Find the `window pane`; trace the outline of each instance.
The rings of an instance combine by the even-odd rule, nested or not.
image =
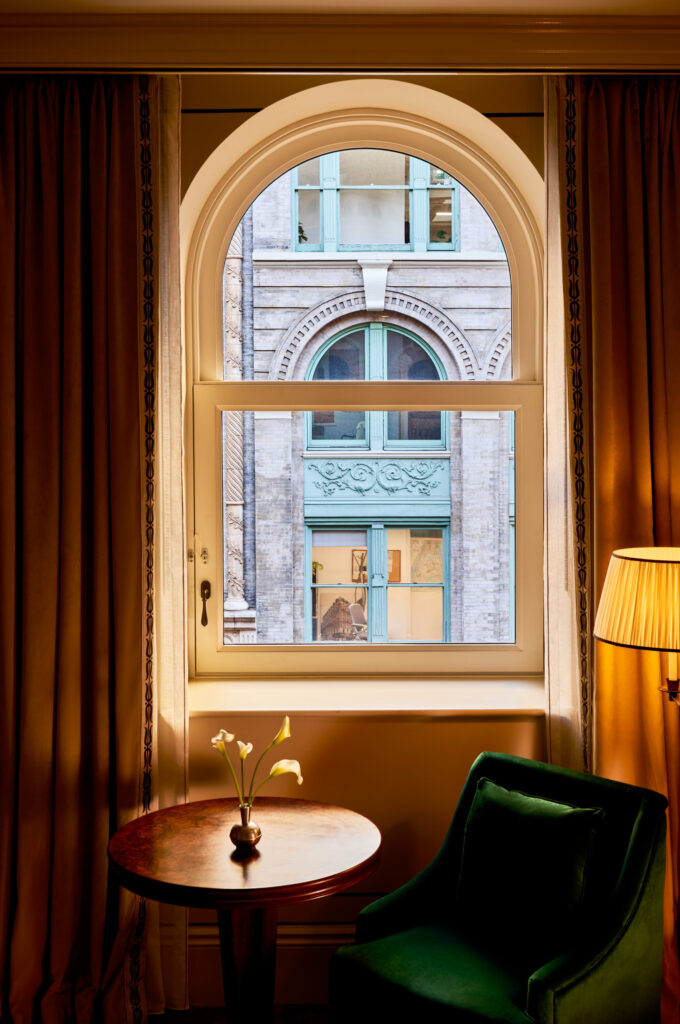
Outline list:
[[[336,530],[315,530],[312,534],[312,542],[314,546],[321,547],[352,547],[363,545],[364,549],[366,545],[366,531],[360,530],[356,531]],[[317,582],[324,582],[320,580]]]
[[[431,165],[430,168],[430,184],[444,186],[451,185],[455,179],[447,172]]]
[[[423,348],[414,340],[397,332],[389,330],[387,334],[387,380],[439,380],[439,374],[433,361]]]
[[[387,532],[388,560],[388,583],[443,584],[443,532],[441,528],[389,528]]]
[[[388,587],[388,640],[392,642],[439,643],[443,641],[443,588]]]
[[[363,445],[366,440],[366,413],[362,411],[314,411],[311,415],[311,440],[328,442],[335,441],[350,441],[359,442]]]
[[[348,642],[366,641],[368,634],[365,611],[367,596],[366,588],[313,588],[312,627],[312,640],[331,642],[343,641]]]
[[[366,531],[314,531],[312,535],[312,581],[316,584],[349,584],[366,581],[361,569],[365,570],[366,560]]]
[[[433,411],[388,411],[388,441],[441,441],[442,433],[441,413]]]
[[[298,191],[298,244],[320,244],[320,191]]]
[[[340,339],[327,350],[319,361],[313,375],[313,380],[365,380],[365,332],[361,330],[347,335]]]
[[[340,152],[340,186],[383,185],[407,185],[409,181],[408,157],[403,154],[383,150],[364,149],[360,150],[348,150]]]
[[[451,192],[446,190],[429,193],[429,239],[431,243],[452,243],[452,199]]]
[[[443,582],[443,539],[441,530],[433,529],[414,530],[410,531],[410,540],[411,556],[410,560],[411,582],[422,584]]]
[[[366,641],[367,635],[365,609],[367,605],[367,591],[365,586],[327,586],[333,584],[367,583],[367,532],[358,530],[314,530],[312,536],[312,639],[323,641]]]
[[[297,169],[298,175],[298,185],[302,186],[309,185],[320,185],[320,158],[316,157],[299,165]]]
[[[408,244],[410,237],[409,210],[409,190],[358,189],[340,192],[340,243],[344,245],[355,245]]]

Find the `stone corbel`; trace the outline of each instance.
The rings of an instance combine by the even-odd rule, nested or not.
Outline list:
[[[362,270],[366,310],[385,310],[385,297],[387,281],[387,271],[393,261],[384,254],[367,254],[356,258]]]

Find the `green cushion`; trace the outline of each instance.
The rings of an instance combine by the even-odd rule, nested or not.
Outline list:
[[[335,1011],[334,1019],[344,1024],[356,1020],[441,1023],[472,1024],[527,1024],[528,1019],[522,1010],[526,997],[526,978],[498,963],[450,927],[429,925],[409,929],[379,940],[342,947],[332,958],[330,979],[331,1003]]]
[[[604,818],[603,808],[581,808],[503,788],[486,778],[480,778],[465,827],[457,896],[458,917],[477,940],[511,962],[521,963],[532,970],[568,949],[577,929],[584,924],[585,906],[596,897],[598,871],[597,840]]]

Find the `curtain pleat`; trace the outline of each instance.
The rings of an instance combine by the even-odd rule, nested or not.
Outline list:
[[[108,875],[106,845],[113,831],[140,810],[140,795],[151,782],[140,737],[151,699],[145,667],[153,624],[144,571],[147,548],[149,434],[144,409],[144,389],[156,387],[144,348],[144,302],[138,286],[146,258],[139,168],[143,150],[139,123],[157,117],[158,81],[134,76],[26,77],[0,79],[0,385],[0,598],[0,668],[3,783],[0,787],[0,979],[3,1019],[16,1024],[99,1021],[103,1018],[102,987],[120,928],[120,894]],[[146,338],[154,354],[156,326]],[[117,1007],[115,1020],[132,1011]]]
[[[571,420],[576,556],[581,568],[582,687],[593,712],[593,767],[597,773],[653,788],[669,795],[669,816],[662,1008],[663,1024],[676,1024],[680,1018],[680,977],[677,942],[678,868],[680,861],[680,728],[678,710],[658,693],[666,668],[660,655],[621,650],[601,643],[586,650],[584,630],[590,631],[612,549],[625,546],[680,545],[680,369],[678,268],[680,255],[680,80],[673,77],[570,77],[560,80],[563,248]]]

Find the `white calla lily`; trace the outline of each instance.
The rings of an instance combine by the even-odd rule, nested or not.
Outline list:
[[[296,775],[298,784],[302,784],[303,780],[301,773],[301,767],[299,761],[292,759],[282,759],[275,763],[270,770],[269,779],[287,773],[292,773]]]
[[[217,735],[211,738],[212,745],[224,758],[227,764],[235,785],[240,804],[243,804],[243,779],[240,787],[230,758],[225,745],[232,742],[235,736],[224,729],[220,729]]]
[[[217,735],[211,738],[211,742],[213,747],[221,752],[224,752],[224,747],[226,743],[231,743],[234,739],[234,734],[229,733],[228,731],[223,728],[219,730]]]
[[[268,751],[291,735],[289,715],[285,715],[282,723],[273,740],[267,745],[258,758],[251,776],[249,789],[246,789],[245,778],[245,760],[253,749],[253,743],[237,740],[240,763],[240,782],[233,764],[226,748],[236,737],[223,728],[211,740],[212,746],[224,757],[234,782],[240,806],[251,807],[255,796],[261,787],[270,779],[286,773],[296,774],[298,785],[303,783],[299,761],[292,759],[283,759],[276,762],[270,770],[269,775],[255,788],[255,781],[260,764]]]
[[[289,716],[286,715],[278,732],[270,745],[270,748],[277,745],[284,740],[290,737],[291,734],[290,729],[290,723]]]

